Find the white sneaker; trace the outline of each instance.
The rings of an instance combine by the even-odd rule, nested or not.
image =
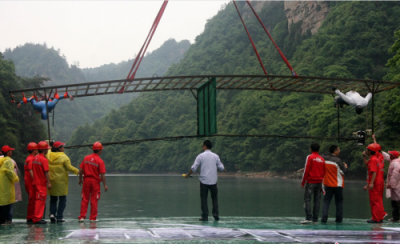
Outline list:
[[[314,223],[312,221],[308,220],[304,220],[299,223],[303,224],[307,224]]]
[[[84,218],[80,218],[78,221],[80,222],[84,222]]]
[[[90,222],[98,222],[100,220],[95,219],[97,220],[90,220]]]

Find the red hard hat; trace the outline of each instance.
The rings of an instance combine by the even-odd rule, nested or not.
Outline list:
[[[390,153],[393,157],[398,158],[400,155],[400,153],[397,151],[389,151],[389,155]]]
[[[28,144],[27,149],[29,151],[38,149],[38,145],[34,142],[32,142]]]
[[[99,150],[103,149],[103,145],[99,142],[95,142],[93,145],[92,149],[95,150]]]
[[[380,150],[381,152],[381,146],[379,144],[375,143],[374,143],[376,146],[379,152]]]
[[[374,152],[378,152],[379,151],[379,147],[381,146],[377,145],[379,144],[373,143],[369,145],[368,144],[367,149],[368,149]]]
[[[50,148],[47,143],[48,142],[42,141],[38,143],[38,149],[41,150],[50,149]]]
[[[10,147],[7,145],[6,145],[2,147],[1,151],[5,153],[9,151],[12,151],[16,149]]]

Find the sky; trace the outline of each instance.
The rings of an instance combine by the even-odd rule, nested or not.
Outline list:
[[[13,48],[28,43],[46,43],[48,47],[61,50],[61,54],[65,55],[69,64],[79,64],[79,68],[96,67],[110,63],[117,63],[134,58],[140,49],[163,2],[161,1],[33,1],[0,1],[0,53],[7,48]],[[186,39],[193,43],[196,36],[202,33],[207,20],[216,15],[223,5],[229,2],[225,0],[203,1],[186,1],[170,0],[147,51],[151,51],[161,46],[164,41],[173,38],[179,41]]]

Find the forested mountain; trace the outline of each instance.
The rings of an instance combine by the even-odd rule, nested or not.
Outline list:
[[[26,155],[26,147],[29,142],[34,141],[38,138],[43,138],[45,126],[40,122],[40,117],[33,117],[27,116],[29,113],[34,114],[34,110],[30,107],[19,110],[15,109],[15,104],[10,104],[10,97],[8,91],[12,89],[20,89],[29,86],[40,86],[46,80],[42,78],[24,78],[18,77],[15,73],[15,68],[13,62],[5,60],[1,52],[0,55],[0,108],[1,106],[0,115],[0,147],[8,145],[16,149],[13,153],[13,157],[20,165],[24,162]]]
[[[66,60],[65,56],[60,53],[60,50],[56,50],[52,47],[50,48],[45,44],[27,44],[12,49],[7,49],[4,54],[5,58],[14,61],[17,75],[24,77],[45,77],[50,79],[44,85],[58,85],[76,83],[80,83],[88,81],[98,81],[110,79],[124,79],[128,73],[133,60],[116,64],[110,64],[95,68],[81,70],[77,65],[69,65]],[[87,123],[92,124],[95,120],[100,118],[107,114],[113,109],[118,109],[121,105],[126,104],[134,97],[134,94],[122,95],[112,95],[104,97],[99,97],[81,98],[70,101],[64,100],[59,102],[55,110],[55,120],[54,124],[51,128],[52,139],[63,141],[68,141],[75,130],[81,125]],[[155,70],[161,77],[171,64],[180,60],[190,45],[189,41],[176,42],[172,39],[167,41],[158,49],[146,55],[143,60],[136,77],[152,76]],[[31,117],[38,117],[34,112]],[[22,107],[30,107],[29,104]],[[157,69],[153,68],[156,64]],[[51,120],[54,116],[50,116]]]
[[[161,47],[146,55],[141,64],[135,77],[150,77],[154,75],[159,76],[163,76],[167,71],[171,65],[179,62],[183,56],[190,46],[190,42],[188,40],[184,40],[179,42],[173,39],[168,39],[170,40],[165,41]],[[81,69],[88,81],[95,81],[108,80],[121,79],[125,79],[132,65],[134,60],[133,59],[116,64],[108,64],[95,68],[89,68]]]
[[[307,33],[303,35],[299,23],[288,25],[283,2],[270,2],[260,12],[260,17],[264,23],[268,23],[268,28],[277,43],[300,75],[373,79],[399,79],[399,61],[393,61],[390,73],[385,63],[394,56],[388,51],[396,40],[394,32],[400,29],[400,2],[331,2],[329,14],[316,34]],[[219,134],[270,134],[308,136],[337,136],[337,110],[333,107],[333,96],[292,93],[243,91],[245,92],[219,91],[217,101]],[[76,145],[98,141],[106,142],[158,137],[196,134],[196,101],[189,92],[158,92],[142,94],[128,104],[90,125],[81,126],[73,135],[70,144]],[[206,24],[204,32],[198,36],[181,61],[170,68],[166,75],[235,74],[263,74],[233,4],[230,3]],[[214,138],[215,150],[228,170],[257,171],[265,170],[292,171],[303,167],[311,140],[306,139],[256,138]],[[102,155],[109,171],[130,172],[147,172],[186,171],[200,151],[201,139],[142,143],[137,145],[107,146]],[[387,93],[379,94],[376,98],[376,123],[378,141],[387,149],[399,149],[400,143],[397,139],[399,132],[399,88]],[[254,17],[249,17],[246,21],[253,38],[270,74],[290,75],[289,71]],[[369,111],[357,116],[352,108],[341,110],[341,135],[348,137],[355,131],[367,128],[367,120],[371,120]],[[356,146],[354,142],[339,143],[342,150],[342,159],[349,164],[351,174],[365,176],[361,154],[364,148]],[[68,150],[76,165],[90,149]],[[324,152],[335,141],[320,141]],[[399,51],[398,42],[394,48],[394,52]],[[241,10],[244,3],[239,2]]]

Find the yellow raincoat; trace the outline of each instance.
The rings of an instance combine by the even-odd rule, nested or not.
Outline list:
[[[5,158],[0,158],[0,206],[3,206],[15,203],[15,188],[14,183],[20,182],[19,181],[19,177],[15,174],[14,169],[14,164],[11,159],[10,157],[3,157]]]
[[[68,156],[63,152],[52,152],[50,150],[46,156],[49,162],[49,172],[50,182],[52,186],[48,193],[49,195],[54,196],[64,196],[68,195],[68,184],[69,180],[68,171],[78,175],[79,170],[71,165],[71,162]]]

